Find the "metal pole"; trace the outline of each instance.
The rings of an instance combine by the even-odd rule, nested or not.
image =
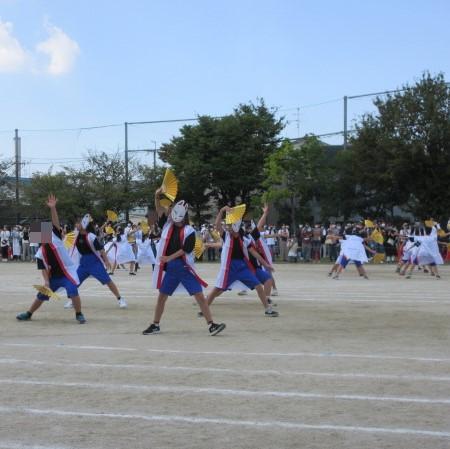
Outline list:
[[[129,165],[128,152],[128,123],[126,122],[124,123],[125,131],[125,192],[127,195],[129,188],[129,170],[128,163]],[[126,198],[127,203],[125,213],[127,223],[129,219],[128,198]]]
[[[347,149],[347,142],[348,144],[347,137],[347,103],[348,97],[346,96],[344,96],[344,137],[344,150]]]
[[[19,187],[21,172],[21,153],[20,138],[18,134],[18,129],[15,129],[15,135],[14,139],[15,145],[15,191],[16,211],[17,225],[20,221],[20,213],[19,209],[20,197]]]
[[[153,168],[155,171],[156,167],[156,158],[157,148],[157,144],[155,140],[154,145],[155,143],[155,148],[153,154]]]

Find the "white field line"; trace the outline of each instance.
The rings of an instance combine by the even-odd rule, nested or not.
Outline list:
[[[53,367],[87,368],[95,368],[120,369],[164,371],[174,372],[215,373],[235,374],[244,376],[251,375],[285,376],[288,377],[312,377],[346,379],[367,379],[384,380],[413,381],[450,382],[450,376],[405,375],[399,374],[361,373],[351,373],[319,372],[265,369],[257,370],[253,369],[214,368],[206,367],[171,366],[144,364],[97,363],[92,363],[82,362],[74,363],[69,361],[55,362],[44,361],[25,359],[6,359],[0,359],[0,365],[55,366]]]
[[[326,352],[319,353],[299,352],[254,352],[232,351],[204,351],[182,350],[137,348],[125,347],[96,346],[90,345],[54,344],[18,343],[2,343],[1,346],[14,347],[46,348],[83,350],[126,351],[130,352],[137,351],[142,352],[176,354],[205,355],[234,356],[280,357],[301,357],[324,358],[349,358],[360,359],[383,360],[415,361],[420,362],[434,362],[450,363],[450,358],[432,357],[422,357],[372,354],[357,354]],[[154,338],[152,337],[143,337],[146,338]]]
[[[23,385],[53,387],[76,388],[84,388],[96,390],[104,390],[115,392],[120,390],[167,394],[217,395],[222,396],[287,398],[292,399],[335,400],[353,401],[386,402],[420,404],[445,405],[450,405],[450,399],[445,398],[439,399],[412,397],[388,396],[364,395],[340,394],[331,394],[313,393],[294,391],[278,391],[256,390],[232,389],[205,387],[158,385],[116,384],[110,384],[83,382],[64,382],[9,379],[0,379],[0,384],[7,385]]]
[[[57,446],[43,445],[13,442],[2,441],[1,443],[0,441],[0,449],[75,449],[74,446]]]
[[[349,296],[343,295],[343,297],[330,298],[330,294],[326,293],[322,296],[316,294],[308,295],[301,295],[305,297],[293,298],[277,298],[277,302],[283,303],[284,302],[311,302],[334,303],[344,303],[351,302],[370,303],[377,304],[375,303],[410,304],[424,305],[429,304],[450,304],[450,300],[440,299],[435,299],[437,295],[435,295],[429,299],[422,297],[415,299],[410,297],[406,292],[403,299],[381,299],[377,296],[373,296],[373,299],[363,293],[354,296]],[[226,302],[227,301],[231,303],[240,302],[255,302],[257,305],[257,296],[253,298],[244,299],[240,298],[223,298],[223,301],[217,301],[217,304]],[[156,300],[155,294],[141,295],[133,295],[127,295],[127,301],[130,297],[129,305],[133,305],[132,298]],[[100,293],[98,294],[91,294],[83,296],[85,299],[94,298],[105,298],[105,294]],[[189,296],[181,298],[186,300],[190,300]]]
[[[11,414],[21,413],[40,416],[77,417],[99,419],[103,418],[112,419],[139,420],[153,422],[160,422],[184,424],[200,424],[198,425],[210,424],[214,425],[266,429],[272,430],[275,428],[286,430],[301,430],[334,432],[365,433],[418,436],[444,438],[450,438],[450,431],[436,431],[421,429],[397,428],[367,427],[323,424],[309,424],[296,422],[278,421],[267,421],[237,420],[222,418],[196,417],[172,415],[149,415],[135,414],[101,413],[86,412],[67,410],[39,409],[20,407],[0,407],[0,413]]]

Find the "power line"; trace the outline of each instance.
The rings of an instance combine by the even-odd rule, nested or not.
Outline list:
[[[301,109],[314,107],[332,103],[334,103],[342,101],[342,98],[335,98],[337,99],[332,99],[317,103],[313,103],[304,105],[300,105],[296,107],[285,108],[281,108],[278,112],[284,112],[289,111],[296,110],[299,108]]]
[[[79,132],[92,130],[97,129],[109,128],[114,127],[119,127],[124,125],[122,124],[108,124],[106,125],[101,125],[84,127],[70,128],[53,128],[31,129],[22,129],[19,131],[24,132],[67,132],[74,131]]]

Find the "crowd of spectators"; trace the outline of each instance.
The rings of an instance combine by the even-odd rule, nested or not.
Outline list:
[[[308,263],[335,262],[340,252],[340,241],[330,236],[341,236],[360,223],[349,222],[347,223],[331,223],[327,224],[317,223],[313,225],[307,224],[300,224],[297,228],[293,229],[288,225],[275,226],[271,225],[265,226],[261,234],[268,246],[275,261],[298,263]],[[388,263],[396,263],[404,241],[403,237],[411,235],[416,224],[404,223],[399,226],[380,220],[364,230],[368,237],[377,234],[377,238],[368,239],[368,246],[384,257],[379,260]],[[198,233],[205,243],[210,243],[216,241],[218,237],[213,225],[204,223]],[[214,261],[218,257],[219,251],[213,248],[209,248],[203,260]],[[446,256],[444,245],[443,248],[444,256]]]
[[[333,262],[337,259],[340,249],[340,241],[329,236],[343,236],[348,229],[353,228],[356,223],[331,223],[326,225],[319,223],[313,225],[307,224],[300,224],[295,230],[285,224],[278,226],[267,225],[260,234],[267,244],[275,261],[298,263],[318,263],[322,261]],[[377,232],[377,239],[369,239],[367,244],[379,254],[383,254],[383,261],[393,264],[397,261],[400,249],[403,242],[403,237],[411,234],[413,226],[418,224],[403,223],[400,227],[381,220],[374,222],[374,226],[366,229],[367,237]],[[17,225],[12,227],[4,226],[0,232],[0,238],[1,260],[6,261],[34,261],[39,244],[31,241],[30,236],[30,227]],[[197,235],[206,243],[212,243],[220,240],[220,236],[211,224],[205,224],[197,229]],[[203,260],[212,261],[217,260],[220,254],[220,250],[211,247],[206,249]],[[148,236],[156,246],[160,233],[157,223],[149,228]],[[130,223],[125,224],[127,231],[140,235],[141,229],[139,224]],[[96,227],[96,233],[100,241],[106,241],[105,225]],[[447,256],[445,244],[442,248],[444,258]]]

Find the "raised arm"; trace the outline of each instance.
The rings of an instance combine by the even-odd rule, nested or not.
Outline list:
[[[47,206],[50,208],[52,221],[53,226],[57,229],[60,230],[61,228],[57,211],[56,206],[57,202],[57,198],[52,194],[51,193],[48,197],[47,202]]]
[[[259,220],[257,224],[257,227],[260,232],[263,231],[264,227],[265,223],[266,225],[267,218],[269,211],[269,207],[267,203],[265,203],[262,209],[263,213]]]
[[[215,228],[219,233],[221,236],[224,231],[223,227],[222,226],[222,221],[224,212],[226,212],[231,209],[230,208],[229,206],[223,206],[219,211],[216,218],[215,224]]]
[[[164,214],[166,213],[166,212],[165,208],[161,205],[160,200],[160,196],[163,191],[162,186],[155,191],[155,196],[154,200],[155,204],[155,209],[157,213],[159,218]]]

